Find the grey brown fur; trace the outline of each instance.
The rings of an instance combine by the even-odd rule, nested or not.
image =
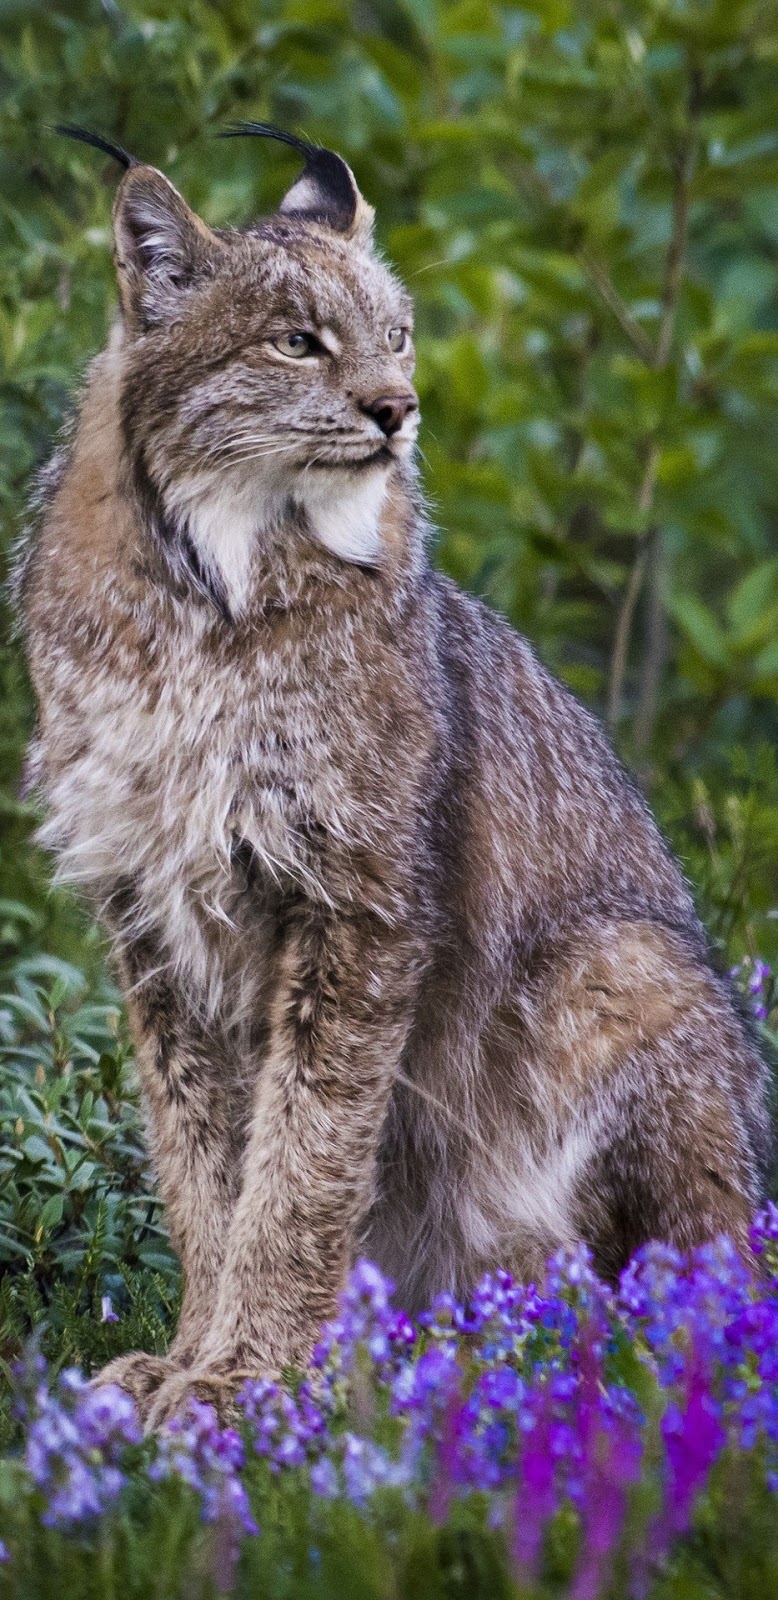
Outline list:
[[[49,813],[41,834],[67,880],[83,885],[111,934],[136,1044],[154,1158],[186,1284],[181,1324],[168,1361],[132,1356],[106,1370],[136,1393],[152,1425],[172,1413],[192,1389],[215,1396],[239,1374],[305,1361],[357,1251],[369,1252],[394,1278],[409,1310],[444,1288],[463,1291],[490,1266],[534,1276],[553,1247],[584,1237],[609,1276],[651,1235],[686,1245],[727,1229],[744,1248],[768,1147],[765,1069],[710,961],[688,891],[647,810],[596,722],[505,623],[431,569],[413,454],[415,426],[409,299],[372,249],[370,215],[343,163],[331,206],[326,165],[310,162],[277,215],[243,231],[212,233],[153,168],[131,165],[119,188],[114,221],[122,319],[91,369],[73,441],[46,481],[43,522],[19,573],[24,626],[40,712],[33,764]],[[301,357],[285,336],[298,330],[322,339]]]

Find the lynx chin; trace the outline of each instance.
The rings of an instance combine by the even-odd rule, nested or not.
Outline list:
[[[727,1230],[744,1249],[767,1158],[766,1069],[709,954],[684,878],[599,725],[506,623],[433,570],[414,454],[417,421],[410,298],[372,246],[372,213],[340,157],[261,123],[231,130],[286,140],[304,157],[304,171],[273,216],[234,230],[209,229],[159,171],[78,130],[125,166],[113,213],[120,313],[106,350],[92,363],[71,436],[38,480],[36,530],[19,561],[18,594],[39,712],[31,763],[47,814],[39,835],[66,881],[82,886],[109,933],[134,1035],[154,1163],[186,1281],[180,1325],[168,1357],[125,1356],[104,1371],[134,1394],[152,1428],[195,1393],[225,1402],[240,1375],[304,1364],[357,1251],[376,1259],[411,1312],[444,1288],[463,1294],[488,1267],[536,1276],[552,1248],[584,1238],[608,1277],[650,1236],[686,1245]]]

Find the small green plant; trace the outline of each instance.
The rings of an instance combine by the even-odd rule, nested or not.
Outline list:
[[[49,982],[45,988],[34,980],[30,961],[19,962],[14,986],[0,998],[0,1344],[5,1373],[34,1330],[39,1348],[55,1365],[76,1364],[89,1370],[127,1349],[163,1350],[177,1305],[179,1274],[147,1167],[135,1087],[117,999],[107,991],[94,1000],[85,999],[85,980],[76,970],[50,958],[44,964]]]

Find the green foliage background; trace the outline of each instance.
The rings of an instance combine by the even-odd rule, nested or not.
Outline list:
[[[341,150],[377,211],[379,241],[416,296],[424,471],[445,569],[507,613],[558,673],[607,718],[695,880],[712,935],[728,959],[778,956],[778,773],[772,748],[778,728],[778,17],[775,0],[546,0],[520,6],[479,0],[62,0],[4,0],[0,7],[0,509],[4,549],[14,540],[31,472],[50,448],[87,359],[102,346],[115,306],[109,218],[117,171],[97,155],[53,136],[51,123],[72,120],[106,133],[164,169],[211,225],[239,223],[274,207],[297,169],[280,147],[217,143],[214,132],[236,118],[267,118]],[[36,812],[19,783],[33,708],[18,645],[9,637],[2,654],[0,920],[3,1068],[0,1084],[0,1257],[9,1265],[0,1299],[0,1345],[10,1354],[28,1326],[49,1317],[49,1353],[90,1362],[111,1353],[111,1340],[161,1348],[176,1278],[145,1174],[118,1010],[103,969],[100,938],[68,895],[48,890],[49,868],[30,841]],[[121,1330],[85,1317],[107,1288],[122,1300]]]

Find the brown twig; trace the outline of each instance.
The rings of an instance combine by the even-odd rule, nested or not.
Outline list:
[[[619,609],[610,666],[606,715],[609,728],[614,729],[618,721],[634,613],[642,584],[648,553],[651,530],[646,529],[639,535],[635,557]],[[659,455],[658,445],[652,443],[649,449],[638,498],[638,509],[645,515],[651,507]]]
[[[691,190],[696,161],[697,145],[696,136],[702,86],[699,71],[693,68],[690,72],[688,100],[688,127],[675,162],[672,229],[666,262],[662,312],[653,365],[659,371],[666,364],[670,351],[674,330],[688,237],[688,219]]]
[[[634,722],[634,735],[636,748],[642,755],[650,746],[658,708],[660,682],[667,649],[667,624],[665,606],[667,551],[657,528],[653,534],[647,562],[648,572],[648,583],[644,654],[642,662],[638,701]]]
[[[619,323],[622,329],[640,357],[648,365],[653,365],[655,353],[650,341],[634,319],[615,286],[606,267],[584,246],[577,254],[581,265],[602,299]]]
[[[658,372],[667,364],[673,339],[687,246],[689,205],[696,158],[697,126],[702,85],[699,71],[691,67],[689,80],[687,129],[674,163],[671,235],[665,265],[662,309],[656,345],[650,348],[645,363]],[[610,664],[606,714],[609,728],[614,731],[619,719],[634,616],[651,548],[660,562],[661,534],[659,528],[647,528],[639,536],[632,566],[619,610]],[[638,719],[641,738],[648,744],[653,727],[661,662],[656,652],[662,636],[661,620],[655,619],[655,648],[647,663],[648,672],[656,670],[657,680],[652,692],[643,696],[642,712]],[[657,443],[651,442],[638,497],[638,509],[646,516],[652,507],[659,453]],[[653,593],[655,605],[662,606],[661,588],[658,578]]]

